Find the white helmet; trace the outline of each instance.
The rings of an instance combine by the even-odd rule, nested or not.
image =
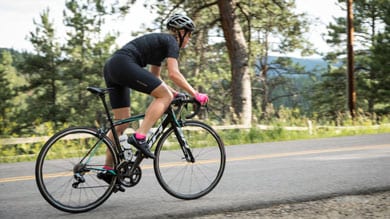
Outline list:
[[[174,14],[168,19],[167,24],[167,29],[172,30],[179,30],[183,29],[188,31],[191,32],[195,30],[195,25],[193,21],[188,17],[184,15],[178,14]]]

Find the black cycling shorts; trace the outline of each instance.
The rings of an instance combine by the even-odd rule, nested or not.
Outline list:
[[[106,84],[107,88],[114,88],[116,89],[110,90],[109,95],[111,106],[114,109],[130,106],[130,88],[144,93],[149,94],[163,82],[150,72],[143,68],[138,64],[134,60],[131,56],[123,54],[116,53],[107,61],[104,67],[104,77]]]

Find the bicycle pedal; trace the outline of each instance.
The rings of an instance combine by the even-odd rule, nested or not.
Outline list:
[[[117,184],[116,184],[113,190],[114,193],[117,193],[118,191],[123,192],[125,192],[125,190],[121,185]]]

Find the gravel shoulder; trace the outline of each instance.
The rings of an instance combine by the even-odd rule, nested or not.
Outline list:
[[[195,219],[211,219],[234,218],[246,219],[261,218],[311,218],[315,219],[330,218],[349,218],[353,219],[364,218],[390,218],[390,191],[386,191],[365,195],[355,195],[343,196],[320,200],[297,203],[275,205],[270,207],[247,211],[233,212],[228,212],[212,215],[208,215],[192,218]]]

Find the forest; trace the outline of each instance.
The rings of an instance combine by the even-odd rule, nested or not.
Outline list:
[[[165,32],[165,20],[174,13],[184,13],[193,19],[197,26],[189,47],[181,52],[180,61],[181,70],[190,83],[200,91],[208,94],[210,98],[208,110],[203,112],[201,118],[214,125],[241,124],[266,124],[305,125],[309,119],[316,124],[340,126],[348,124],[367,125],[389,123],[390,103],[390,60],[390,0],[354,0],[353,8],[354,18],[354,66],[357,101],[356,118],[352,119],[347,106],[346,17],[336,17],[333,22],[328,24],[325,37],[334,50],[330,53],[322,55],[324,64],[318,65],[311,63],[311,67],[286,56],[270,56],[271,50],[277,50],[281,55],[298,50],[304,56],[315,54],[314,46],[303,35],[310,31],[310,20],[307,15],[295,12],[295,0],[158,0],[144,2],[145,12],[158,14],[152,25],[146,26],[142,32],[133,32],[134,36],[150,32]],[[0,138],[31,136],[47,136],[62,128],[76,125],[95,126],[104,122],[103,109],[98,99],[85,91],[88,86],[105,86],[102,74],[103,64],[119,46],[114,42],[119,36],[117,32],[101,33],[107,19],[119,19],[131,9],[135,1],[74,0],[64,0],[63,23],[67,34],[59,37],[49,8],[41,12],[38,19],[32,21],[32,31],[26,34],[34,48],[34,52],[18,51],[8,48],[0,48]],[[131,109],[133,115],[143,113],[150,100],[149,96],[136,92],[131,92]],[[346,11],[346,0],[338,0],[339,6]]]

